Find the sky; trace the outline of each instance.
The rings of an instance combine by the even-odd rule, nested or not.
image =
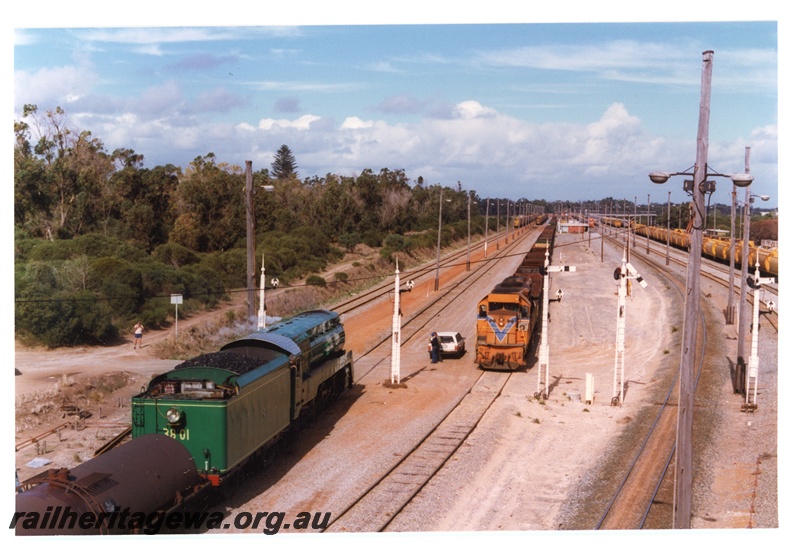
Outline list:
[[[329,174],[356,175],[365,169],[403,169],[410,179],[476,191],[479,196],[575,201],[608,198],[658,202],[687,200],[679,175],[664,185],[653,185],[646,175],[653,170],[678,172],[693,168],[696,156],[703,51],[713,50],[708,163],[718,173],[742,173],[748,146],[754,193],[770,196],[769,205],[778,206],[778,185],[790,205],[796,176],[789,170],[796,151],[798,26],[785,1],[763,0],[757,3],[589,1],[550,3],[491,0],[377,2],[301,0],[266,4],[228,0],[214,4],[142,1],[122,5],[95,0],[39,1],[32,5],[6,2],[1,8],[0,61],[9,80],[2,90],[6,127],[19,118],[24,104],[36,104],[41,110],[64,108],[72,125],[100,139],[108,152],[125,147],[144,155],[147,168],[169,163],[184,168],[196,157],[214,153],[218,162],[269,168],[276,150],[285,143],[293,151],[301,178]],[[7,181],[13,178],[13,134],[7,130],[0,153]],[[13,301],[3,307],[4,346],[12,346]],[[712,202],[729,204],[731,185],[719,178]],[[781,531],[794,525],[790,499],[782,496]],[[798,481],[789,464],[781,464],[782,483]],[[6,217],[13,218],[13,198],[5,198]],[[794,250],[793,237],[782,237],[784,250]],[[11,237],[3,237],[5,255],[12,255]],[[778,153],[790,159],[778,167]]]
[[[462,10],[425,11],[423,2],[409,2],[406,9],[370,16],[363,2],[338,2],[334,14],[326,3],[301,1],[286,13],[263,15],[234,0],[224,15],[207,14],[196,19],[137,8],[138,17],[119,16],[60,18],[56,3],[46,18],[17,18],[13,27],[13,112],[18,120],[24,104],[35,104],[43,111],[63,107],[71,124],[101,140],[109,152],[124,147],[143,155],[148,168],[169,163],[184,168],[195,158],[212,152],[218,162],[269,168],[279,147],[285,143],[294,153],[300,178],[332,174],[357,175],[365,169],[403,169],[411,180],[477,191],[478,196],[556,200],[588,200],[609,197],[658,202],[687,200],[679,175],[663,186],[653,185],[646,175],[653,170],[679,172],[691,169],[696,159],[703,51],[713,50],[708,164],[716,173],[743,173],[748,146],[754,193],[771,195],[770,205],[778,203],[778,12],[743,13],[705,14],[687,9],[655,17],[609,8],[593,19],[576,18],[578,9],[548,16],[528,8],[513,10],[500,1],[489,15],[485,3],[448,3]],[[730,203],[730,184],[722,178],[711,202]]]

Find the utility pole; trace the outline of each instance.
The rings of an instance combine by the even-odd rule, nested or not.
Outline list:
[[[487,197],[486,202],[485,226],[484,233],[484,259],[486,259],[488,254],[488,229],[489,209],[490,199]]]
[[[697,141],[697,150],[692,187],[693,204],[690,214],[691,233],[689,258],[686,283],[686,298],[680,371],[680,380],[676,450],[675,493],[673,527],[681,529],[691,528],[691,516],[693,469],[692,459],[693,453],[692,437],[697,329],[699,308],[701,256],[703,237],[704,184],[706,180],[707,170],[711,80],[713,60],[713,51],[703,51],[703,61],[700,108]]]
[[[742,214],[743,224],[741,260],[740,298],[739,305],[739,318],[737,348],[737,364],[735,372],[735,393],[745,393],[746,371],[745,353],[746,349],[745,339],[746,335],[746,323],[745,316],[747,279],[749,268],[750,217],[751,211],[750,203],[751,197],[751,188],[747,186]],[[745,148],[745,173],[749,175],[750,169],[749,161],[750,155],[750,147]]]
[[[650,216],[650,195],[648,192],[648,197],[647,220],[647,241],[646,252],[649,256],[650,250],[650,229],[651,225]]]
[[[671,210],[671,192],[668,192],[667,217],[667,221],[666,252],[665,263],[668,267],[670,263],[669,252],[670,247],[671,225],[671,216],[670,218]]]
[[[734,183],[732,192],[731,219],[729,262],[729,285],[728,300],[725,314],[726,320],[726,324],[732,324],[736,323],[736,312],[734,288],[735,280],[735,230],[737,199],[736,186]]]
[[[496,250],[500,250],[500,199],[498,196],[497,201],[497,211],[496,234],[497,236],[496,241]]]
[[[468,190],[467,195],[467,216],[468,222],[467,245],[466,271],[470,271],[471,251],[471,194]]]
[[[248,317],[252,317],[256,315],[255,298],[255,223],[255,217],[253,209],[253,190],[252,161],[248,160],[246,163],[246,185],[245,190],[246,224],[247,266],[247,299]]]

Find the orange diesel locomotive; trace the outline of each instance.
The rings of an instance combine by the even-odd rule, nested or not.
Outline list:
[[[540,315],[545,257],[545,253],[551,248],[555,235],[555,226],[547,225],[523,260],[514,275],[506,278],[479,302],[478,309],[476,339],[476,362],[482,369],[509,370],[516,370],[526,365],[526,358]]]

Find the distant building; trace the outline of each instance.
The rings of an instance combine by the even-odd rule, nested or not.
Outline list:
[[[589,228],[589,223],[582,223],[574,221],[568,221],[570,222],[559,223],[559,232],[564,233],[568,233],[579,234],[587,232]]]

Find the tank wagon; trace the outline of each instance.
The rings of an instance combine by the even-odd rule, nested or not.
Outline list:
[[[307,312],[222,346],[221,350],[185,361],[168,372],[153,378],[143,392],[132,399],[132,440],[74,468],[48,471],[20,485],[16,501],[16,512],[36,513],[54,519],[69,510],[80,515],[86,513],[103,522],[92,526],[59,527],[59,523],[38,524],[22,519],[16,523],[17,533],[46,535],[148,532],[140,523],[153,519],[108,519],[111,511],[165,515],[183,508],[189,501],[226,482],[251,459],[265,451],[302,418],[314,414],[353,385],[353,353],[344,350],[345,334],[338,313],[319,310]]]
[[[16,498],[15,512],[18,516],[13,527],[17,535],[88,535],[123,534],[147,530],[148,517],[159,513],[166,516],[197,496],[207,486],[196,472],[193,459],[183,445],[163,435],[148,435],[127,443],[71,469],[50,469],[22,484]]]
[[[628,223],[626,219],[605,216],[601,219],[603,224],[618,228],[627,227]]]
[[[637,235],[648,236],[652,239],[666,244],[668,240],[670,246],[688,250],[691,238],[690,233],[682,229],[675,229],[669,230],[664,228],[639,224],[634,224],[634,230]],[[778,276],[778,248],[757,248],[752,241],[749,241],[748,260],[748,266],[751,270],[755,268],[756,259],[759,263],[760,272]],[[729,239],[705,236],[703,240],[702,254],[708,258],[727,263],[730,262],[731,243]],[[742,241],[738,241],[733,247],[735,265],[742,269]]]
[[[318,310],[303,313],[285,321],[225,345],[217,353],[207,354],[181,363],[173,370],[153,379],[144,392],[132,398],[132,434],[134,438],[148,434],[163,434],[175,439],[185,446],[194,460],[199,474],[216,487],[252,457],[267,449],[294,423],[306,413],[314,412],[353,385],[352,353],[344,351],[345,333],[337,313]]]
[[[476,362],[482,369],[508,370],[513,371],[525,366],[527,354],[540,317],[545,257],[546,252],[552,247],[555,235],[555,226],[546,225],[513,276],[507,277],[479,301],[476,329]]]

